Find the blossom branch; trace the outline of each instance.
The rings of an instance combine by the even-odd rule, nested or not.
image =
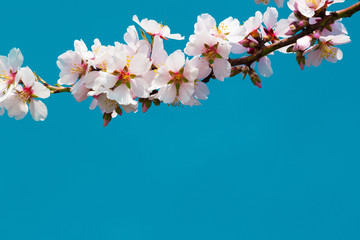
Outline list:
[[[235,59],[229,59],[229,61],[232,66],[245,65],[250,66],[253,62],[257,61],[261,58],[279,49],[290,45],[296,43],[297,40],[305,36],[310,34],[316,30],[323,30],[325,27],[339,19],[351,17],[356,12],[360,11],[360,1],[347,8],[339,11],[333,12],[329,15],[324,17],[321,21],[316,24],[308,26],[301,32],[289,38],[281,40],[275,43],[265,47],[255,54],[248,56]]]
[[[70,50],[60,55],[57,62],[60,72],[57,84],[50,85],[28,67],[22,67],[23,57],[19,49],[13,48],[7,57],[0,57],[0,116],[7,110],[9,116],[21,120],[29,110],[35,121],[43,121],[47,116],[47,108],[39,98],[44,99],[55,93],[70,92],[78,102],[91,98],[90,109],[100,108],[106,126],[113,118],[124,113],[137,112],[140,103],[144,113],[152,106],[158,106],[162,103],[174,106],[186,105],[191,106],[201,105],[200,101],[208,99],[209,91],[207,84],[211,79],[223,80],[241,74],[244,78],[248,76],[254,85],[261,88],[261,77],[270,77],[273,73],[269,56],[273,51],[296,53],[296,59],[301,69],[307,66],[319,66],[323,60],[334,63],[343,58],[343,53],[337,46],[351,42],[347,32],[340,19],[350,17],[360,10],[360,1],[345,9],[330,13],[326,11],[329,6],[335,3],[343,2],[343,0],[288,0],[288,6],[292,12],[287,19],[278,19],[278,11],[272,7],[268,8],[264,14],[258,11],[241,25],[238,19],[230,17],[224,20],[218,25],[213,17],[206,13],[199,16],[194,26],[194,34],[190,36],[185,49],[168,54],[164,48],[163,40],[173,39],[178,41],[185,38],[179,34],[171,34],[168,26],[146,19],[140,21],[135,14],[132,20],[139,25],[143,39],[140,39],[135,26],[129,26],[124,36],[125,44],[116,42],[114,46],[105,46],[96,38],[90,50],[82,40],[74,40],[74,51]],[[235,59],[229,59],[230,53],[248,55]],[[150,35],[151,42],[145,35]]]

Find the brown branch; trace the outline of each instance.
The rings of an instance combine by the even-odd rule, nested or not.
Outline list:
[[[71,88],[70,87],[66,87],[58,86],[60,87],[50,85],[34,72],[35,77],[36,75],[37,80],[41,82],[44,86],[50,90],[51,94],[65,92],[71,92]]]
[[[279,49],[290,45],[296,43],[297,40],[305,36],[310,34],[316,30],[322,30],[328,25],[333,23],[337,20],[343,18],[351,17],[356,12],[360,11],[360,2],[359,2],[345,9],[333,12],[329,15],[325,17],[318,23],[307,27],[301,32],[289,38],[282,40],[270,45],[263,48],[260,51],[253,55],[240,58],[236,59],[228,59],[232,66],[245,65],[250,66],[253,62],[257,61],[261,58]]]

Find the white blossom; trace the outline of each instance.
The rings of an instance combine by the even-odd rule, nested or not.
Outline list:
[[[133,17],[133,21],[137,23],[145,32],[152,36],[158,36],[164,39],[170,39],[181,40],[185,39],[179,34],[171,34],[170,32],[170,28],[167,26],[160,23],[158,23],[154,20],[149,20],[146,18],[141,20],[141,23],[139,20],[137,16],[135,14]]]
[[[28,103],[30,107],[30,111],[32,116],[35,121],[43,121],[47,116],[47,109],[44,103],[36,98],[48,98],[50,95],[50,90],[36,80],[34,74],[29,67],[19,69],[19,73],[23,86],[17,84],[16,90],[10,94],[8,98],[5,100],[4,104],[9,116],[10,117],[14,117],[18,120],[24,118],[28,111]]]
[[[159,93],[155,96],[160,100],[166,103],[172,104],[178,101],[185,105],[189,103],[194,93],[195,88],[194,83],[197,78],[198,74],[198,70],[196,67],[192,66],[190,61],[186,60],[184,53],[179,50],[171,54],[167,59],[164,65],[160,66],[156,77],[151,88],[152,89],[159,89]]]
[[[8,55],[8,57],[2,56],[0,56],[0,103],[3,101],[10,95],[17,85],[19,81],[19,76],[18,72],[23,62],[23,55],[22,55],[20,50],[16,48],[13,48]]]

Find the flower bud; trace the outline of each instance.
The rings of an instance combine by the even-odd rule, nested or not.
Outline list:
[[[250,34],[253,38],[258,39],[256,38],[260,38],[260,35],[258,31],[256,30],[252,31]]]
[[[142,105],[142,111],[143,113],[147,112],[150,107],[151,107],[152,103],[152,101],[150,100],[145,101]]]
[[[258,43],[251,41],[253,42],[250,42],[249,46],[250,48],[254,48],[258,47]]]
[[[299,27],[303,28],[309,25],[309,22],[306,20],[301,20],[298,24]]]
[[[258,87],[261,88],[261,80],[259,76],[254,69],[250,69],[249,74],[249,76],[253,84]]]
[[[239,44],[240,44],[244,47],[248,48],[250,45],[248,45],[252,42],[248,39],[245,39],[239,42]]]
[[[105,127],[109,124],[112,119],[112,114],[110,113],[104,113],[103,118],[104,122],[103,126]]]
[[[301,70],[303,70],[305,66],[305,56],[303,55],[303,51],[298,51],[297,54],[296,59],[298,63],[299,67],[300,65]]]

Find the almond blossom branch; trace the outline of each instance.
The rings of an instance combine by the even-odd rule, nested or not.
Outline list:
[[[310,34],[316,30],[323,30],[327,26],[342,18],[347,18],[352,16],[356,12],[360,11],[360,2],[359,2],[347,8],[339,11],[333,12],[329,15],[324,17],[321,21],[316,24],[308,26],[301,32],[289,38],[281,40],[275,43],[265,47],[255,54],[248,56],[235,59],[229,59],[231,66],[246,65],[250,66],[253,62],[257,61],[263,57],[268,55],[273,52],[279,49],[290,45],[296,43],[297,40],[305,36]]]
[[[22,67],[23,57],[19,49],[13,48],[7,56],[0,56],[0,116],[6,111],[10,118],[23,119],[29,110],[34,120],[43,121],[47,116],[47,108],[39,98],[44,99],[55,93],[70,92],[78,102],[91,99],[90,109],[99,108],[103,117],[105,127],[114,118],[124,113],[137,112],[141,103],[143,114],[152,106],[158,106],[162,103],[173,106],[194,106],[201,105],[201,101],[208,99],[209,91],[207,84],[211,79],[223,80],[241,74],[244,78],[248,76],[254,85],[261,89],[261,77],[271,77],[273,73],[269,56],[276,50],[283,53],[296,53],[296,59],[301,69],[312,66],[317,67],[324,60],[334,63],[343,58],[343,53],[337,46],[351,42],[345,27],[341,22],[342,18],[350,17],[360,10],[360,2],[340,11],[327,12],[328,6],[345,0],[289,0],[287,4],[292,12],[287,19],[278,19],[279,15],[275,8],[269,7],[264,14],[259,11],[242,24],[237,18],[229,17],[218,24],[212,16],[206,13],[199,15],[194,26],[194,34],[190,36],[185,49],[169,53],[165,50],[163,41],[168,39],[183,40],[183,35],[171,33],[169,27],[153,20],[144,19],[140,21],[135,14],[132,20],[140,26],[142,39],[140,39],[135,26],[129,26],[124,36],[125,43],[117,42],[113,45],[103,46],[99,39],[95,39],[90,50],[82,40],[74,40],[74,50],[69,50],[60,55],[57,62],[60,72],[57,84],[50,85],[28,67]],[[235,59],[229,59],[230,53],[248,55]],[[274,1],[282,6],[283,0]]]

